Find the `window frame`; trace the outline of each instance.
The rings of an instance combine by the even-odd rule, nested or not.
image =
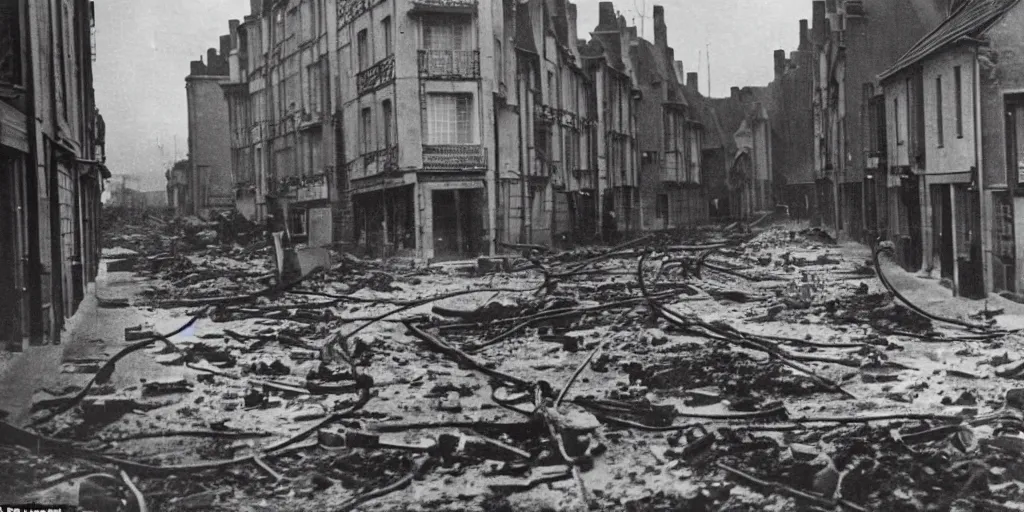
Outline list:
[[[962,70],[961,66],[954,66],[954,88],[956,111],[956,134],[957,138],[963,138],[963,99],[962,76]]]
[[[473,93],[429,93],[427,100],[427,140],[429,145],[478,145],[474,130],[475,99]],[[451,100],[454,111],[451,118],[439,119],[438,114],[442,112],[439,108],[441,99]],[[448,129],[454,126],[454,131],[445,130],[443,133],[437,129],[443,124],[447,124]],[[459,108],[465,106],[464,111],[460,113]],[[466,132],[461,131],[463,125]],[[460,104],[460,100],[466,103]]]
[[[384,56],[388,57],[394,54],[393,40],[393,22],[391,16],[386,16],[381,22],[382,32],[384,43]]]
[[[936,99],[935,103],[936,113],[936,129],[937,147],[944,147],[943,104],[943,99],[942,74],[936,76],[935,81],[935,89]]]
[[[368,29],[364,28],[357,33],[357,53],[358,69],[360,72],[369,68],[371,64],[370,61],[371,60],[369,48],[369,34]]]
[[[394,114],[392,99],[386,99],[381,102],[383,126],[384,144],[384,148],[389,148],[396,143],[394,131]]]
[[[374,149],[373,140],[373,113],[371,107],[367,106],[362,108],[360,112],[360,129],[363,139],[362,149],[364,155],[369,153]]]

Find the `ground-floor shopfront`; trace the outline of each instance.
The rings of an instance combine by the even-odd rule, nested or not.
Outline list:
[[[371,256],[380,258],[399,257],[411,257],[438,260],[447,260],[471,258],[487,254],[489,250],[488,195],[482,175],[435,176],[428,174],[407,173],[406,175],[385,180],[378,178],[353,183],[351,199],[353,215],[353,240]]]

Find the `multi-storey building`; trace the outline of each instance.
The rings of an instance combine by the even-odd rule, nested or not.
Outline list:
[[[1019,0],[979,0],[950,2],[950,15],[933,31],[921,39],[881,75],[885,129],[879,133],[887,138],[888,162],[891,172],[889,195],[914,196],[889,212],[894,231],[914,236],[920,245],[917,262],[904,257],[905,266],[919,264],[922,271],[949,279],[955,294],[982,298],[990,292],[1019,292],[1024,274],[1022,233],[1014,213],[1024,205],[1024,157],[1024,61],[1019,50],[1024,42],[1024,7]]]
[[[671,174],[668,203],[675,226],[706,217],[709,203],[699,190],[705,145],[700,112],[709,109],[694,87],[686,89],[668,43],[662,14],[660,43],[641,42],[608,1],[600,5],[600,22],[590,42],[577,40],[576,6],[566,0],[293,0],[253,1],[250,17],[230,24],[229,82],[222,84],[228,101],[230,146],[236,207],[248,216],[263,218],[268,195],[282,199],[292,233],[312,244],[353,243],[383,257],[456,258],[492,253],[498,245],[575,243],[600,238],[603,225],[614,224],[619,231],[643,230],[637,114],[642,99],[632,49],[644,43],[665,72],[661,99],[653,100],[660,130],[668,125],[674,134],[658,143],[658,180]],[[686,106],[692,95],[698,105]]]
[[[380,256],[404,255],[442,259],[490,253],[493,249],[495,216],[494,202],[494,66],[481,66],[494,60],[492,31],[494,2],[462,0],[386,0],[382,2],[353,1],[339,2],[337,15],[338,113],[342,138],[339,142],[339,178],[350,198],[352,239],[369,246]]]
[[[867,190],[876,190],[881,159],[877,155],[877,147],[873,149],[868,135],[872,117],[869,113],[870,91],[877,90],[877,76],[918,40],[939,24],[948,5],[948,0],[912,0],[895,2],[888,0],[828,0],[823,5],[815,3],[815,51],[818,63],[815,74],[814,93],[816,168],[818,175],[820,213],[831,210],[825,221],[845,235],[857,239],[862,238],[865,230],[877,231],[877,205],[865,200]]]
[[[684,84],[683,63],[674,59],[674,51],[667,43],[667,30],[664,7],[655,5],[653,12],[655,43],[639,39],[631,52],[637,76],[637,84],[642,94],[637,113],[637,141],[641,155],[640,179],[641,184],[642,228],[646,230],[660,230],[678,228],[707,221],[709,204],[702,183],[703,154],[705,129],[702,117],[704,100],[696,90],[697,75],[691,75],[689,84]]]
[[[340,219],[331,203],[339,198],[334,169],[334,129],[341,126],[333,122],[334,102],[331,94],[335,9],[334,0],[251,0],[250,14],[241,21],[229,22],[229,80],[222,85],[228,104],[229,128],[223,136],[228,140],[233,172],[234,198],[238,209],[248,216],[262,220],[267,213],[268,197],[278,198],[292,239],[316,245],[325,245],[335,239],[336,224]]]
[[[64,0],[36,2],[21,0],[0,5],[0,333],[7,348],[20,351],[26,339],[35,344],[58,340],[66,318],[73,315],[97,275],[100,252],[100,198],[104,179],[111,175],[104,165],[104,125],[95,106],[92,84],[93,23],[91,2],[84,0]]]
[[[593,38],[580,51],[585,69],[593,81],[596,92],[598,133],[596,145],[597,161],[597,193],[603,224],[612,223],[618,230],[627,232],[640,230],[639,183],[638,176],[639,154],[636,142],[636,111],[641,95],[636,83],[630,49],[636,32],[628,28],[624,17],[616,15],[613,2],[600,2],[599,7],[599,22],[592,34]]]
[[[186,78],[186,94],[188,110],[188,149],[189,155],[185,191],[178,213],[194,215],[216,210],[233,209],[235,205],[234,182],[230,147],[228,105],[221,86],[229,81],[228,55],[230,47],[230,36],[221,36],[219,49],[208,48],[205,62],[201,59],[190,63],[190,73]]]
[[[775,78],[769,86],[769,99],[768,113],[772,126],[772,163],[778,201],[788,206],[792,217],[803,219],[810,218],[817,209],[813,144],[813,86],[816,63],[808,20],[801,20],[799,27],[799,47],[787,57],[784,50],[776,50],[774,58]],[[824,12],[824,2],[815,2],[814,8]]]

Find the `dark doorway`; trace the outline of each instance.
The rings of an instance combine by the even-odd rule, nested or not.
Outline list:
[[[0,291],[0,347],[5,347],[9,350],[20,351],[24,347],[22,326],[27,325],[27,318],[22,289],[25,289],[22,259],[26,232],[23,222],[23,194],[20,178],[23,172],[24,162],[20,156],[15,154],[7,155],[0,149],[0,241]]]
[[[951,213],[951,200],[948,185],[932,186],[932,193],[935,230],[938,236],[937,242],[935,246],[938,253],[941,274],[942,278],[952,279],[954,270],[953,245],[953,225]]]
[[[907,232],[903,239],[904,247],[902,251],[904,268],[910,271],[915,271],[921,268],[922,262],[922,236],[920,194],[920,183],[918,177],[910,175],[901,180],[901,201],[907,220]]]
[[[433,209],[434,259],[439,260],[475,257],[480,255],[483,233],[482,189],[461,189],[457,190],[435,190],[432,195]]]

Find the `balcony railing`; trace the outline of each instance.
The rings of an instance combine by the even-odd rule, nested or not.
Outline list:
[[[423,145],[423,169],[446,170],[455,170],[478,169],[486,168],[486,149],[479,145]]]
[[[480,78],[480,69],[479,52],[474,50],[419,50],[419,73],[421,77],[426,78],[452,80],[472,80]]]
[[[395,76],[394,69],[394,56],[390,56],[378,62],[372,66],[362,71],[357,74],[357,94],[362,95],[374,91],[392,82]]]
[[[412,0],[413,7],[410,12],[413,14],[422,13],[443,13],[466,14],[471,14],[475,12],[477,8],[477,0]]]

